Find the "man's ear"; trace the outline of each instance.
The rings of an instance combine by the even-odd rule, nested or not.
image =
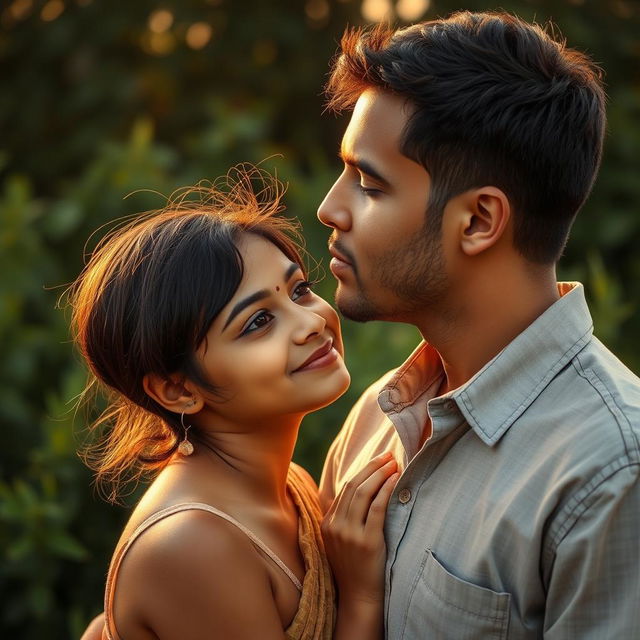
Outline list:
[[[176,413],[180,413],[184,412],[190,414],[196,413],[202,408],[203,402],[199,395],[191,391],[188,387],[188,383],[170,378],[165,378],[153,373],[145,375],[143,379],[143,387],[148,396],[149,396],[164,408]]]
[[[511,207],[508,199],[504,192],[495,187],[488,186],[468,191],[463,196],[463,210],[459,229],[460,231],[459,240],[462,251],[469,256],[475,256],[497,244],[504,235],[511,217]]]

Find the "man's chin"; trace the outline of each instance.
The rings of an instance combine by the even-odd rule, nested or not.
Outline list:
[[[379,312],[366,297],[361,294],[351,294],[345,291],[343,285],[339,285],[336,293],[335,300],[336,305],[341,314],[347,319],[358,322],[367,322],[379,319]]]

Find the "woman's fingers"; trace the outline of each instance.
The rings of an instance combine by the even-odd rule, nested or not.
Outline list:
[[[358,473],[343,486],[338,496],[326,514],[334,521],[348,521],[352,524],[356,523],[364,526],[372,501],[389,476],[397,470],[397,464],[390,454],[383,454],[373,459]]]
[[[365,530],[365,536],[374,535],[383,530],[385,516],[389,501],[400,475],[397,471],[387,478],[378,492],[371,502],[366,519]]]
[[[383,530],[387,504],[399,477],[398,466],[391,453],[373,458],[364,468],[345,484],[327,512],[321,526],[326,551],[337,583],[341,601],[378,603],[382,606],[384,595],[384,570],[386,559],[386,548]]]
[[[353,495],[360,484],[374,472],[392,459],[392,455],[389,451],[375,457],[371,460],[352,478],[342,486],[340,492],[333,501],[326,513],[325,517],[333,516],[339,508],[343,510],[348,507]]]
[[[387,505],[392,492],[400,475],[396,461],[389,455],[376,457],[345,484],[324,518],[321,527],[327,553],[337,582],[341,597],[350,597],[356,600],[372,602],[382,601],[384,593],[384,570],[386,551],[383,529]]]
[[[361,483],[354,491],[346,512],[346,516],[353,522],[365,525],[373,501],[389,477],[398,470],[396,461],[392,459],[382,466],[374,471],[368,478],[364,479]]]

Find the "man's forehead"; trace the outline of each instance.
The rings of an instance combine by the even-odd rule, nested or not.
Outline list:
[[[372,135],[379,135],[384,132],[387,138],[399,141],[407,121],[409,114],[405,99],[387,92],[376,89],[367,89],[361,94],[356,103],[343,139],[343,144],[351,145],[361,138],[366,140]]]
[[[342,151],[344,155],[355,154],[363,152],[373,144],[386,143],[392,149],[399,150],[399,144],[409,113],[405,99],[387,92],[376,89],[367,89],[360,96],[357,101],[342,141]]]

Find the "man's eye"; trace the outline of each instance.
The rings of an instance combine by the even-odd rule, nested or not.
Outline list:
[[[244,335],[260,329],[268,325],[274,318],[273,314],[269,312],[265,311],[261,311],[255,316],[251,320],[242,333]]]
[[[292,300],[296,300],[310,293],[315,282],[305,281],[296,285],[293,292]]]
[[[370,196],[374,196],[380,193],[380,190],[378,189],[366,187],[362,184],[358,184],[358,186],[361,192],[365,195]]]

